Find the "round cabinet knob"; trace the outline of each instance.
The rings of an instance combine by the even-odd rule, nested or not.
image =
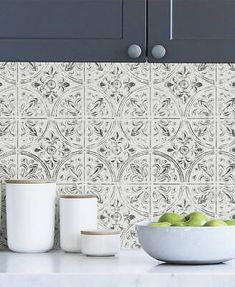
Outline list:
[[[130,58],[135,59],[139,58],[141,55],[142,51],[140,46],[136,44],[133,44],[129,46],[128,49],[128,54]]]
[[[166,50],[164,46],[160,45],[155,45],[152,49],[152,56],[156,59],[162,59],[166,54]]]

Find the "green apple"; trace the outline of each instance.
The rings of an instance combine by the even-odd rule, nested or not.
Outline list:
[[[229,226],[234,226],[235,224],[235,219],[231,219],[223,221]]]
[[[153,222],[148,225],[151,227],[168,227],[172,225],[168,222]]]
[[[164,214],[160,217],[158,222],[167,222],[171,224],[173,224],[177,222],[183,221],[183,217],[179,214],[175,213],[171,212],[173,213],[166,213]]]
[[[199,226],[203,226],[208,220],[207,216],[204,214],[200,212],[196,211],[191,213],[185,217],[185,225],[188,226],[195,226],[195,227]]]
[[[177,222],[173,224],[172,225],[172,226],[181,227],[186,226],[185,223],[186,222]]]
[[[229,226],[222,220],[218,219],[214,219],[212,220],[211,220],[207,222],[206,222],[204,226],[209,227],[214,227],[225,226]]]

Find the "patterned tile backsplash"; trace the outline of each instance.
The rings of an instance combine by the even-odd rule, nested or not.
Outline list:
[[[0,63],[0,179],[13,178],[57,178],[59,193],[90,193],[98,195],[99,207],[99,227],[121,229],[123,247],[130,248],[138,245],[134,228],[136,222],[150,216],[158,216],[164,212],[171,210],[184,213],[197,209],[202,211],[212,217],[226,217],[235,216],[235,64],[124,64],[38,63]],[[3,202],[3,235],[2,244],[6,244],[5,215],[5,207]],[[55,244],[58,246],[58,224]]]

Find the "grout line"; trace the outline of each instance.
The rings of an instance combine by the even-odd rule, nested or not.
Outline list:
[[[149,117],[116,117],[117,120],[141,120],[148,121],[149,119]],[[184,119],[193,120],[214,120],[215,117],[199,117],[201,118],[193,117],[184,117]],[[85,117],[90,120],[114,120],[115,118],[115,117]],[[152,117],[152,119],[157,120],[179,120],[182,118],[178,117],[173,118],[169,117]],[[29,117],[23,116],[25,117],[21,117],[21,119],[36,119],[34,120],[41,119],[46,119],[49,117]],[[57,117],[53,117],[57,120],[74,119],[74,117],[59,117],[55,116]],[[14,119],[14,117],[0,117],[2,119]],[[222,117],[219,119],[224,119],[228,120],[229,119],[234,120],[234,118],[226,117],[228,118],[222,118]],[[75,119],[81,119],[84,117],[80,116],[82,117],[78,117]],[[86,87],[82,88],[85,89],[85,88]]]
[[[17,73],[16,84],[16,97],[17,101],[16,106],[16,138],[17,136],[16,143],[16,169],[17,173],[16,177],[19,178],[19,146],[20,136],[19,123],[20,125],[19,116],[19,87],[18,89],[19,73],[18,69],[19,67],[19,63],[17,63],[16,66]]]
[[[216,63],[215,66],[215,105],[214,109],[215,123],[215,187],[216,199],[215,214],[217,218],[218,216],[218,191],[219,193],[218,186],[219,179],[218,168],[218,149],[219,131],[219,119],[218,100],[218,91],[217,87],[218,81],[218,68]]]
[[[109,182],[98,182],[100,183],[94,182],[87,182],[87,186],[136,186],[143,186],[148,187],[151,183],[147,182],[138,183],[128,182],[123,183],[111,181]],[[153,187],[158,186],[167,187],[171,186],[174,187],[178,186],[178,187],[182,186],[183,187],[213,187],[216,185],[212,183],[210,184],[203,182],[205,183],[197,183],[193,184],[185,183],[170,183],[172,184],[164,183],[163,184],[157,183],[153,183],[152,184]],[[58,182],[58,184],[73,184],[77,183],[78,184],[82,184],[82,182],[77,181],[75,182]],[[218,186],[227,187],[235,187],[235,184],[221,184]]]
[[[86,140],[87,142],[86,135],[86,129],[87,125],[86,114],[86,63],[84,63],[83,66],[83,109],[82,113],[83,125],[83,182],[84,186],[83,189],[83,193],[87,193],[87,189],[86,174]]]
[[[149,152],[150,162],[150,166],[149,170],[150,174],[149,176],[150,180],[150,207],[149,214],[150,212],[150,217],[153,217],[153,200],[152,202],[153,196],[153,189],[152,170],[152,141],[153,137],[152,130],[154,122],[153,123],[152,114],[152,101],[153,93],[152,74],[152,64],[149,64],[149,103],[149,122],[150,140],[150,147]]]

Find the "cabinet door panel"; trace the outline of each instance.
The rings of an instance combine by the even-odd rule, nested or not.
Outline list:
[[[94,38],[99,38],[120,39],[122,36],[122,0],[111,1],[109,0],[91,1],[70,1],[72,0],[60,1],[49,0],[45,1],[39,0],[35,1],[29,0],[20,0],[11,1],[8,0],[0,2],[0,38],[9,38],[35,39],[39,38],[48,39],[57,39],[61,38],[65,39]],[[10,20],[11,25],[7,24]]]
[[[143,50],[145,49],[145,0],[0,0],[0,61],[115,61],[133,61],[127,54],[128,46],[134,43],[140,45]],[[138,61],[144,61],[145,57],[144,52]],[[138,32],[135,27],[139,27]]]
[[[235,7],[235,0],[149,0],[148,9],[148,40],[148,48],[149,60],[155,62],[220,62],[235,61],[235,50],[233,49],[235,42],[235,19],[234,15]],[[161,59],[155,59],[151,54],[151,50],[154,45],[163,45],[166,50],[166,55]]]

